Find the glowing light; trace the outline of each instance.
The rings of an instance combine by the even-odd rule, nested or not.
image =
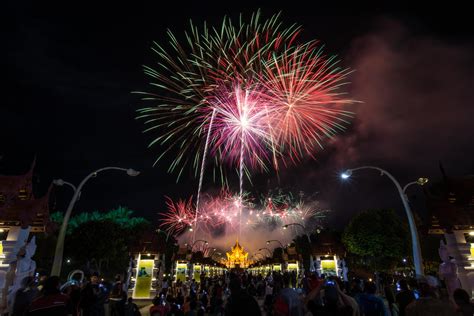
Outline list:
[[[344,179],[349,179],[347,178],[351,177],[352,173],[352,170],[348,170],[342,173],[341,174],[341,178]]]
[[[427,178],[421,177],[417,180],[417,184],[421,185],[422,186],[426,184],[427,182],[428,184],[429,179]]]

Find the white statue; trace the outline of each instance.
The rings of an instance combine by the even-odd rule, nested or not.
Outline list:
[[[322,269],[320,257],[318,256],[314,262],[314,269],[318,275],[319,276],[321,276],[322,272]]]
[[[127,272],[126,277],[124,284],[124,290],[128,292],[132,275],[133,268],[134,264],[134,261],[132,256],[130,256],[129,259],[129,264],[127,268]]]
[[[22,280],[27,277],[34,277],[36,269],[36,262],[30,258],[35,254],[37,246],[36,247],[35,237],[34,235],[30,242],[20,249],[17,255],[17,261],[12,262],[9,269],[15,272],[11,274],[13,278],[11,285],[8,290],[8,295],[7,302],[8,309],[12,308],[17,290],[22,287]]]
[[[348,269],[346,263],[344,259],[342,259],[341,262],[341,267],[343,280],[344,282],[348,282]]]
[[[461,287],[459,280],[457,276],[457,268],[456,264],[451,261],[449,257],[448,250],[445,243],[441,239],[439,250],[439,255],[443,262],[439,265],[439,275],[441,280],[444,280],[449,296],[452,297],[454,290]]]

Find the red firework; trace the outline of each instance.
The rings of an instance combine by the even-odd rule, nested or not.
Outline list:
[[[192,196],[187,200],[181,200],[181,199],[177,202],[173,202],[171,198],[167,197],[166,198],[167,211],[162,214],[160,227],[164,228],[168,232],[172,232],[178,234],[184,231],[186,228],[191,227],[194,221],[194,211],[192,203]]]
[[[278,145],[280,157],[284,158],[288,157],[294,162],[300,160],[303,155],[307,154],[313,158],[325,139],[328,138],[345,129],[345,125],[349,123],[347,119],[352,117],[352,113],[342,109],[343,105],[352,104],[353,100],[348,98],[341,91],[349,71],[345,69],[341,69],[335,56],[327,57],[323,55],[321,49],[317,49],[316,41],[287,50],[280,56],[267,63],[261,76],[260,82],[266,89],[266,94],[272,101],[270,123],[273,142]]]

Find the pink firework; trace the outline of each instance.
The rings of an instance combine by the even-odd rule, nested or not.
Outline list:
[[[209,232],[218,227],[222,227],[227,230],[235,228],[238,223],[239,208],[238,197],[233,196],[231,193],[223,189],[220,194],[216,197],[208,197],[204,207],[207,220],[205,226]]]
[[[343,109],[344,105],[353,104],[353,100],[348,98],[341,90],[349,73],[348,69],[341,69],[335,56],[327,57],[323,55],[321,49],[317,49],[316,41],[290,49],[267,63],[261,76],[261,83],[266,89],[266,93],[272,100],[270,130],[274,143],[278,144],[281,157],[289,157],[292,162],[298,161],[305,154],[313,157],[326,139],[345,129],[352,114]]]
[[[269,125],[271,110],[268,110],[271,106],[264,91],[256,86],[252,88],[244,89],[238,84],[234,84],[230,89],[223,85],[217,94],[208,100],[211,106],[216,112],[213,127],[206,127],[211,129],[211,138],[213,146],[213,154],[219,153],[222,158],[228,161],[233,165],[240,165],[241,163],[254,167],[258,166],[264,168],[265,163],[268,159],[268,146],[271,136],[269,132]],[[243,151],[244,162],[239,161]]]
[[[191,227],[194,221],[194,213],[192,203],[192,196],[187,200],[179,200],[178,202],[174,202],[168,197],[166,197],[167,212],[163,213],[162,215],[160,227],[162,227],[168,232],[172,232],[178,234],[184,231],[187,227]]]
[[[224,231],[227,233],[235,230],[239,228],[239,222],[240,200],[238,196],[232,194],[226,190],[222,190],[218,196],[206,196],[203,201],[198,220],[199,228],[211,235],[216,229]],[[244,197],[242,204],[247,208],[248,203]]]

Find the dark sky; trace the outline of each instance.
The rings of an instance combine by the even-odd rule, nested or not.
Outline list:
[[[395,7],[381,3],[368,8],[289,1],[284,5],[262,5],[235,1],[216,4],[204,1],[191,5],[181,1],[168,2],[158,1],[116,3],[100,6],[83,2],[59,6],[15,1],[3,5],[3,28],[1,62],[4,85],[0,113],[0,173],[11,174],[26,171],[35,154],[37,158],[35,177],[39,191],[44,191],[54,177],[77,183],[91,171],[104,166],[132,167],[143,172],[137,179],[115,172],[105,173],[86,184],[75,211],[106,210],[119,205],[127,206],[154,221],[163,207],[164,195],[183,198],[196,193],[197,180],[185,179],[176,185],[174,175],[167,175],[165,165],[151,168],[160,148],[146,149],[151,135],[143,135],[141,122],[134,121],[134,111],[142,104],[130,91],[147,89],[147,82],[140,65],[153,63],[153,56],[149,48],[152,40],[164,41],[167,27],[180,35],[190,18],[197,23],[205,21],[214,25],[225,15],[237,16],[240,11],[248,14],[260,7],[265,17],[282,10],[284,23],[303,25],[303,39],[317,38],[325,43],[327,52],[339,54],[345,65],[356,70],[352,77],[351,94],[363,103],[355,105],[356,118],[351,131],[337,137],[317,159],[283,171],[278,181],[274,174],[254,174],[255,190],[265,191],[277,185],[294,191],[319,192],[322,206],[332,209],[331,222],[342,225],[356,212],[369,207],[391,207],[400,210],[401,204],[391,183],[374,172],[362,172],[349,183],[342,184],[336,174],[345,168],[374,163],[389,170],[404,183],[422,176],[439,179],[439,160],[450,175],[474,174],[472,120],[474,116],[472,92],[474,88],[473,71],[474,42],[467,8],[442,6],[429,8]],[[53,196],[53,210],[64,210],[72,193],[66,188],[58,188]],[[418,209],[423,210],[423,195],[415,188],[411,193]],[[204,190],[211,190],[215,185],[207,182]]]

